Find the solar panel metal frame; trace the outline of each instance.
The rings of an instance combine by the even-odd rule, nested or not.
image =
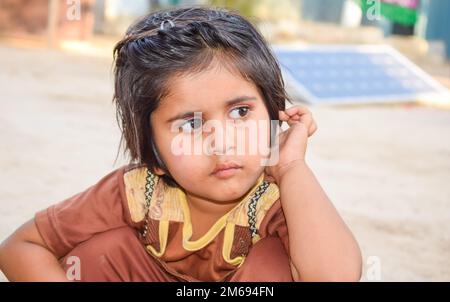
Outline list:
[[[449,91],[440,84],[429,75],[392,47],[385,45],[331,45],[273,45],[272,48],[280,65],[287,88],[292,96],[299,98],[306,103],[325,105],[332,104],[378,103],[401,102],[409,102],[421,100],[426,100],[432,98],[448,98],[450,104],[450,96]],[[278,51],[316,51],[333,53],[347,51],[353,51],[366,54],[375,53],[385,53],[390,55],[402,65],[408,69],[427,84],[435,90],[434,92],[420,93],[391,94],[375,96],[353,97],[355,96],[344,97],[324,98],[318,97],[311,93],[303,84],[296,80],[289,69],[283,65],[277,54]]]

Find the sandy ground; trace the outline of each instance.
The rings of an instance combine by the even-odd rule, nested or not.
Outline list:
[[[388,281],[450,280],[450,111],[422,106],[372,106],[351,107],[311,107],[320,128],[309,143],[308,161],[330,197],[358,239],[364,255],[365,270],[363,280],[373,280],[379,267],[381,280]],[[107,57],[90,57],[40,49],[13,48],[3,45],[0,49],[0,135],[2,143],[0,150],[0,240],[4,239],[21,224],[32,217],[35,212],[87,188],[108,172],[124,163],[123,159],[114,164],[119,138],[111,98],[112,90],[111,59]]]

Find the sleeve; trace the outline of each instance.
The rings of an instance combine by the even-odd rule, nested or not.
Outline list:
[[[36,213],[34,218],[36,226],[45,243],[55,254],[59,258],[64,256],[80,243],[87,240],[96,234],[105,231],[127,225],[130,219],[124,192],[124,184],[123,177],[125,166],[106,175],[95,184],[83,191],[75,195],[45,209]]]
[[[267,212],[260,226],[259,231],[261,238],[270,236],[274,236],[279,237],[288,255],[290,255],[289,250],[289,245],[288,230],[286,222],[284,213],[281,204],[281,200],[277,200],[271,207]]]

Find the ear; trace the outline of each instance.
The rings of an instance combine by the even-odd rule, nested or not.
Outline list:
[[[159,176],[165,175],[165,173],[162,169],[158,167],[154,167],[153,170],[154,174],[158,175]]]

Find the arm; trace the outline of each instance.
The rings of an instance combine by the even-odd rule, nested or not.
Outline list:
[[[53,252],[48,248],[37,230],[34,220],[34,218],[24,224],[0,245],[0,268],[10,281],[68,281],[65,273]]]
[[[314,175],[305,162],[305,156],[308,137],[316,131],[317,127],[310,112],[304,107],[296,106],[280,112],[280,120],[287,122],[290,128],[279,135],[279,160],[276,165],[266,168],[267,173],[274,178],[280,189],[280,197],[288,231],[289,251],[291,258],[291,269],[295,281],[356,281],[360,279],[362,262],[360,250],[358,244],[321,187]]]
[[[310,169],[305,162],[300,161],[285,168],[277,181],[280,187],[280,196],[289,232],[289,249],[294,279],[298,281],[358,281],[361,276],[361,257],[360,250],[356,241],[351,233],[328,198]]]
[[[112,229],[126,225],[130,222],[126,200],[123,190],[123,167],[108,174],[95,184],[84,191],[37,213],[34,218],[22,226],[4,242],[0,245],[0,268],[10,280],[25,281],[67,281],[65,273],[57,260],[68,254],[79,244],[89,239],[96,234]]]

